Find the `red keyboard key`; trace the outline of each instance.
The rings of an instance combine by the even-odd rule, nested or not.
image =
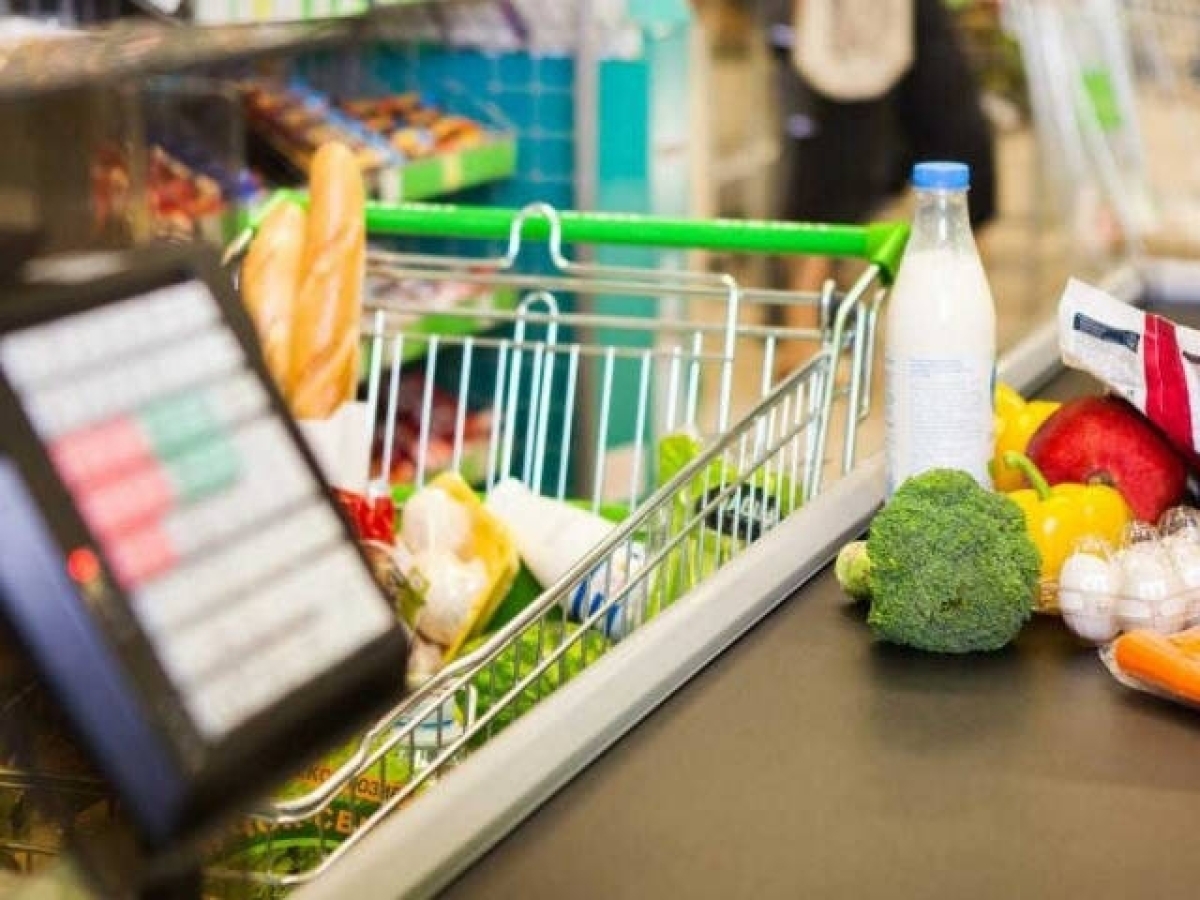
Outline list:
[[[105,540],[112,539],[148,523],[161,519],[172,507],[175,499],[170,481],[163,470],[153,464],[118,481],[76,491],[76,499],[87,523],[95,534]]]
[[[82,489],[153,460],[151,449],[144,434],[132,418],[120,417],[62,436],[50,446],[50,454],[63,481],[73,489]]]
[[[156,525],[125,536],[107,545],[106,549],[118,580],[126,590],[132,590],[172,568],[178,562],[178,556],[167,535]]]

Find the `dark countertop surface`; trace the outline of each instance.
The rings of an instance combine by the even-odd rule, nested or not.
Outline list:
[[[959,658],[931,656],[877,644],[864,624],[864,610],[848,602],[827,570],[786,602],[513,832],[445,893],[450,898],[798,897],[979,898],[1187,898],[1200,896],[1200,714],[1127,690],[1111,679],[1092,650],[1078,644],[1055,619],[1038,618],[1012,647],[998,654]],[[1087,387],[1075,376],[1061,376],[1046,393],[1066,395]]]

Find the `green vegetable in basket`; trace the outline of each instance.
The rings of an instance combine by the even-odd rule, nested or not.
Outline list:
[[[663,563],[666,576],[666,602],[671,603],[730,559],[742,544],[756,539],[797,508],[801,501],[790,477],[773,470],[771,461],[748,474],[740,472],[721,455],[677,491],[671,520],[670,535],[687,534]],[[679,433],[665,436],[658,444],[658,476],[660,485],[670,482],[705,451],[702,441],[692,434]]]
[[[222,845],[214,860],[217,868],[274,875],[309,872],[321,863],[326,856],[361,826],[362,822],[407,784],[414,769],[406,741],[385,755],[384,766],[377,763],[350,779],[329,805],[311,818],[287,825],[274,825],[247,817]],[[276,794],[277,800],[302,798],[328,781],[332,776],[356,751],[359,742],[355,740],[322,757],[289,780]],[[245,896],[235,892],[230,896]]]
[[[498,714],[492,725],[493,731],[506,727],[519,715],[572,679],[608,649],[610,642],[595,629],[581,629],[558,618],[548,618],[530,625],[490,663],[482,667],[472,680],[476,716],[482,716],[565,642],[570,641],[561,657],[553,662]],[[467,648],[468,653],[481,646],[487,638],[481,638]]]

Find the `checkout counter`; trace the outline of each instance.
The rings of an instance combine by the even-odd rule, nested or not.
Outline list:
[[[990,656],[940,657],[877,644],[864,626],[864,612],[839,590],[828,563],[843,541],[861,531],[882,497],[882,459],[874,456],[700,587],[705,599],[673,608],[469,760],[433,792],[373,833],[329,874],[296,894],[297,899],[419,896],[443,890],[446,897],[778,897],[1194,897],[1200,864],[1188,846],[1200,793],[1200,722],[1194,712],[1129,690],[1114,682],[1095,655],[1053,619],[1037,618],[1007,650]],[[1164,262],[1114,273],[1104,287],[1132,302],[1161,306],[1176,321],[1200,325],[1200,270]],[[1096,389],[1095,383],[1060,368],[1054,323],[1035,330],[1003,359],[999,377],[1021,388],[1061,398]]]

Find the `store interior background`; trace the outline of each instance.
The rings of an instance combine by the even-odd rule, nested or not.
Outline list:
[[[1047,155],[1030,115],[1028,89],[1021,77],[1018,48],[998,28],[996,3],[969,3],[957,12],[962,35],[986,87],[985,104],[995,129],[1000,215],[979,238],[997,309],[1000,350],[1010,348],[1040,323],[1050,320],[1068,276],[1097,277],[1131,250],[1123,245],[1100,252],[1083,248],[1055,198],[1045,164]],[[691,0],[698,25],[687,33],[692,50],[687,78],[674,81],[668,94],[687,97],[691,118],[674,110],[664,143],[682,138],[684,145],[673,144],[676,159],[689,159],[671,177],[689,181],[690,202],[661,212],[709,217],[770,219],[778,186],[775,166],[779,151],[769,66],[762,34],[749,12],[752,0]],[[80,146],[113,134],[136,135],[141,125],[116,95],[81,91],[45,105],[35,100],[0,103],[0,115],[9,123],[0,146],[0,225],[54,212],[57,237],[67,246],[97,240],[89,224],[87,168],[79,166]],[[1142,95],[1141,124],[1152,167],[1182,196],[1196,189],[1198,158],[1187,138],[1200,102],[1157,104],[1154,93]],[[597,139],[597,197],[574,192],[570,177],[559,173],[543,180],[497,185],[495,193],[471,193],[463,200],[511,205],[536,200],[635,211],[650,201],[603,177],[612,167]],[[1171,255],[1193,255],[1200,244],[1200,219],[1183,215],[1170,219],[1146,246],[1167,247]],[[733,416],[738,419],[761,397],[761,356],[738,355]],[[762,261],[708,256],[692,260],[715,271],[731,271],[754,285],[765,277]],[[883,441],[879,402],[860,436],[860,457],[879,450]],[[574,136],[550,135],[560,158],[569,141],[597,137],[598,123],[578,120]],[[910,212],[903,199],[885,215],[905,220]],[[555,93],[559,108],[569,109],[570,86]],[[639,135],[663,123],[638,123]],[[1193,23],[1188,39],[1200,38],[1200,27]],[[720,310],[712,305],[706,312],[719,322]],[[622,133],[610,123],[607,138]]]
[[[1047,142],[1035,126],[1027,78],[1019,47],[997,3],[957,3],[955,14],[960,36],[982,85],[982,101],[993,129],[998,178],[999,216],[977,235],[996,306],[999,348],[1001,353],[1051,316],[1069,277],[1096,278],[1140,249],[1120,242],[1098,249],[1072,228],[1049,182],[1054,176],[1046,167]],[[701,213],[735,217],[771,218],[774,199],[779,127],[772,114],[775,107],[771,73],[764,37],[752,14],[752,0],[696,0],[714,112],[707,123],[708,145],[701,158],[697,205]],[[1186,148],[1200,106],[1189,104],[1191,83],[1173,84],[1168,92],[1144,78],[1138,80],[1138,120],[1151,176],[1181,195],[1194,193],[1196,166]],[[1196,253],[1195,203],[1189,202],[1185,214],[1174,210],[1141,246],[1147,251],[1187,257]],[[864,450],[879,449],[882,431],[879,415],[873,415],[863,434]],[[755,367],[746,364],[740,380],[743,405],[753,391]],[[885,218],[908,219],[910,208],[902,197],[882,213]],[[1196,37],[1195,23],[1186,23],[1180,42]]]
[[[700,14],[710,53],[714,106],[723,112],[712,120],[713,163],[710,200],[723,215],[770,217],[774,187],[772,166],[778,154],[777,127],[769,112],[773,109],[769,67],[762,36],[749,13],[750,4],[736,0],[701,0]],[[992,102],[999,189],[1000,215],[980,239],[997,304],[1001,345],[1010,345],[1035,316],[1046,313],[1050,297],[1068,269],[1068,250],[1060,223],[1049,208],[1039,208],[1037,189],[1037,146],[1029,118],[1012,96]],[[979,69],[1001,65],[990,18],[981,21],[965,14],[959,17],[964,41]],[[884,215],[906,217],[908,210],[901,202]]]
[[[1014,59],[999,42],[994,14],[977,9],[958,14],[960,33],[982,79],[1012,88],[1000,95],[993,86],[987,101],[995,138],[999,194],[999,216],[979,237],[997,306],[1000,345],[1010,346],[1038,316],[1045,315],[1070,268],[1070,251],[1060,221],[1053,210],[1039,203],[1036,137],[1027,111],[1022,82],[1012,77]],[[722,111],[711,120],[711,155],[709,193],[703,200],[725,216],[771,217],[779,130],[772,116],[774,101],[764,39],[750,11],[753,4],[744,0],[699,0],[697,6],[708,49],[715,109]],[[885,217],[907,217],[909,211],[902,200],[883,213]]]

